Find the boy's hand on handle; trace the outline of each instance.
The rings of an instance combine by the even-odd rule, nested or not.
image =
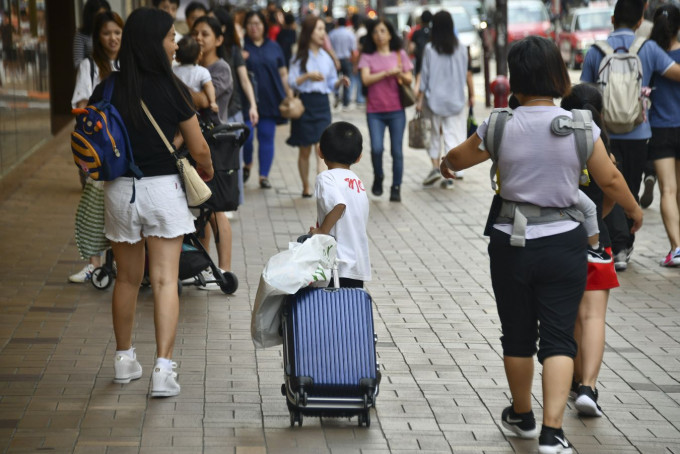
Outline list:
[[[640,206],[636,205],[635,209],[632,211],[625,211],[626,216],[633,220],[633,225],[631,228],[631,233],[635,233],[642,227],[643,221],[643,212]]]
[[[220,112],[219,111],[219,108],[217,104],[218,103],[213,102],[211,103],[210,104],[210,110],[211,110],[216,113]]]
[[[198,173],[202,180],[207,182],[208,181],[212,180],[212,179],[214,175],[214,170],[212,166],[212,163],[208,168],[204,167],[197,163],[197,167],[196,168]]]

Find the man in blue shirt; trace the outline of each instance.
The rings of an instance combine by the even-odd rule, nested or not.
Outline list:
[[[610,134],[610,148],[625,179],[632,193],[638,198],[642,175],[647,157],[647,144],[651,136],[651,129],[645,115],[645,121],[628,133],[622,134]],[[613,49],[629,49],[635,38],[635,31],[643,20],[645,0],[617,0],[612,19],[614,30],[606,40]],[[676,64],[654,41],[645,41],[638,54],[642,64],[642,87],[649,87],[652,76],[657,74],[680,82],[680,65]],[[633,249],[634,235],[630,233],[630,225],[618,205],[606,219],[612,241],[616,270],[625,270]],[[599,67],[604,55],[597,47],[591,47],[584,60],[581,81],[594,83],[598,81]]]
[[[332,47],[340,63],[340,70],[343,75],[349,78],[352,74],[352,65],[351,61],[352,53],[357,50],[357,43],[355,35],[347,26],[346,18],[342,17],[337,20],[337,27],[330,31],[329,38]],[[343,91],[342,102],[344,107],[347,108],[350,102],[350,92],[349,87],[343,85]],[[339,98],[336,93],[336,101],[335,105],[337,106]]]

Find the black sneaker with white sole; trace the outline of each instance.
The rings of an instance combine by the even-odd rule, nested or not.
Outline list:
[[[603,415],[601,407],[597,403],[599,395],[597,389],[582,385],[578,390],[578,395],[575,401],[575,406],[579,413],[583,415],[599,417]]]
[[[527,439],[535,438],[538,434],[536,423],[533,411],[521,414],[515,413],[512,405],[503,410],[502,415],[502,425],[519,437]]]
[[[539,454],[573,454],[572,446],[566,438],[562,429],[553,428],[543,425],[539,438]]]
[[[602,245],[601,245],[596,249],[589,245],[587,246],[588,262],[593,263],[602,263],[604,264],[613,262],[612,256],[606,251]]]

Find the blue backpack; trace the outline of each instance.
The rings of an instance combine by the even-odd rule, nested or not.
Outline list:
[[[77,115],[75,128],[71,135],[71,148],[76,166],[94,180],[110,181],[124,175],[129,171],[138,179],[143,176],[141,170],[135,165],[129,138],[124,123],[117,109],[110,103],[114,87],[115,73],[107,78],[104,84],[103,99],[82,109],[75,109],[71,112]]]

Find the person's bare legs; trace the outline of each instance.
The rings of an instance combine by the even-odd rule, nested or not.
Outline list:
[[[132,244],[124,242],[112,242],[112,247],[117,266],[117,275],[114,286],[112,302],[112,315],[114,332],[116,340],[116,351],[129,350],[132,346],[132,332],[138,294],[143,277],[144,269],[144,240]]]
[[[221,270],[227,271],[231,271],[232,241],[232,231],[229,219],[227,217],[225,212],[216,212],[211,216],[210,223],[213,230],[218,232],[219,242],[216,242],[218,257],[218,265]],[[206,232],[206,238],[208,237]]]
[[[299,149],[298,164],[298,168],[303,188],[302,191],[303,194],[311,194],[310,184],[309,183],[309,175],[310,157],[312,146],[300,146]]]
[[[154,298],[154,320],[157,348],[157,357],[171,359],[173,352],[179,313],[178,281],[179,261],[183,236],[173,238],[147,237],[149,276]]]
[[[543,425],[554,428],[562,428],[563,417],[573,374],[573,358],[566,356],[552,356],[547,358],[543,362],[542,386],[543,392]]]
[[[673,158],[665,158],[654,161],[658,179],[661,196],[660,205],[661,213],[664,225],[672,250],[680,246],[680,192],[678,192],[678,181],[680,181],[680,161],[677,161]]]
[[[513,401],[513,408],[516,413],[525,413],[532,410],[531,399],[531,392],[534,370],[534,361],[533,357],[516,357],[504,356],[504,363],[506,375]]]
[[[580,304],[575,330],[575,339],[578,345],[578,353],[574,361],[574,380],[585,386],[590,386],[594,391],[601,366],[605,347],[605,321],[609,290],[596,290],[592,291],[586,291]]]

